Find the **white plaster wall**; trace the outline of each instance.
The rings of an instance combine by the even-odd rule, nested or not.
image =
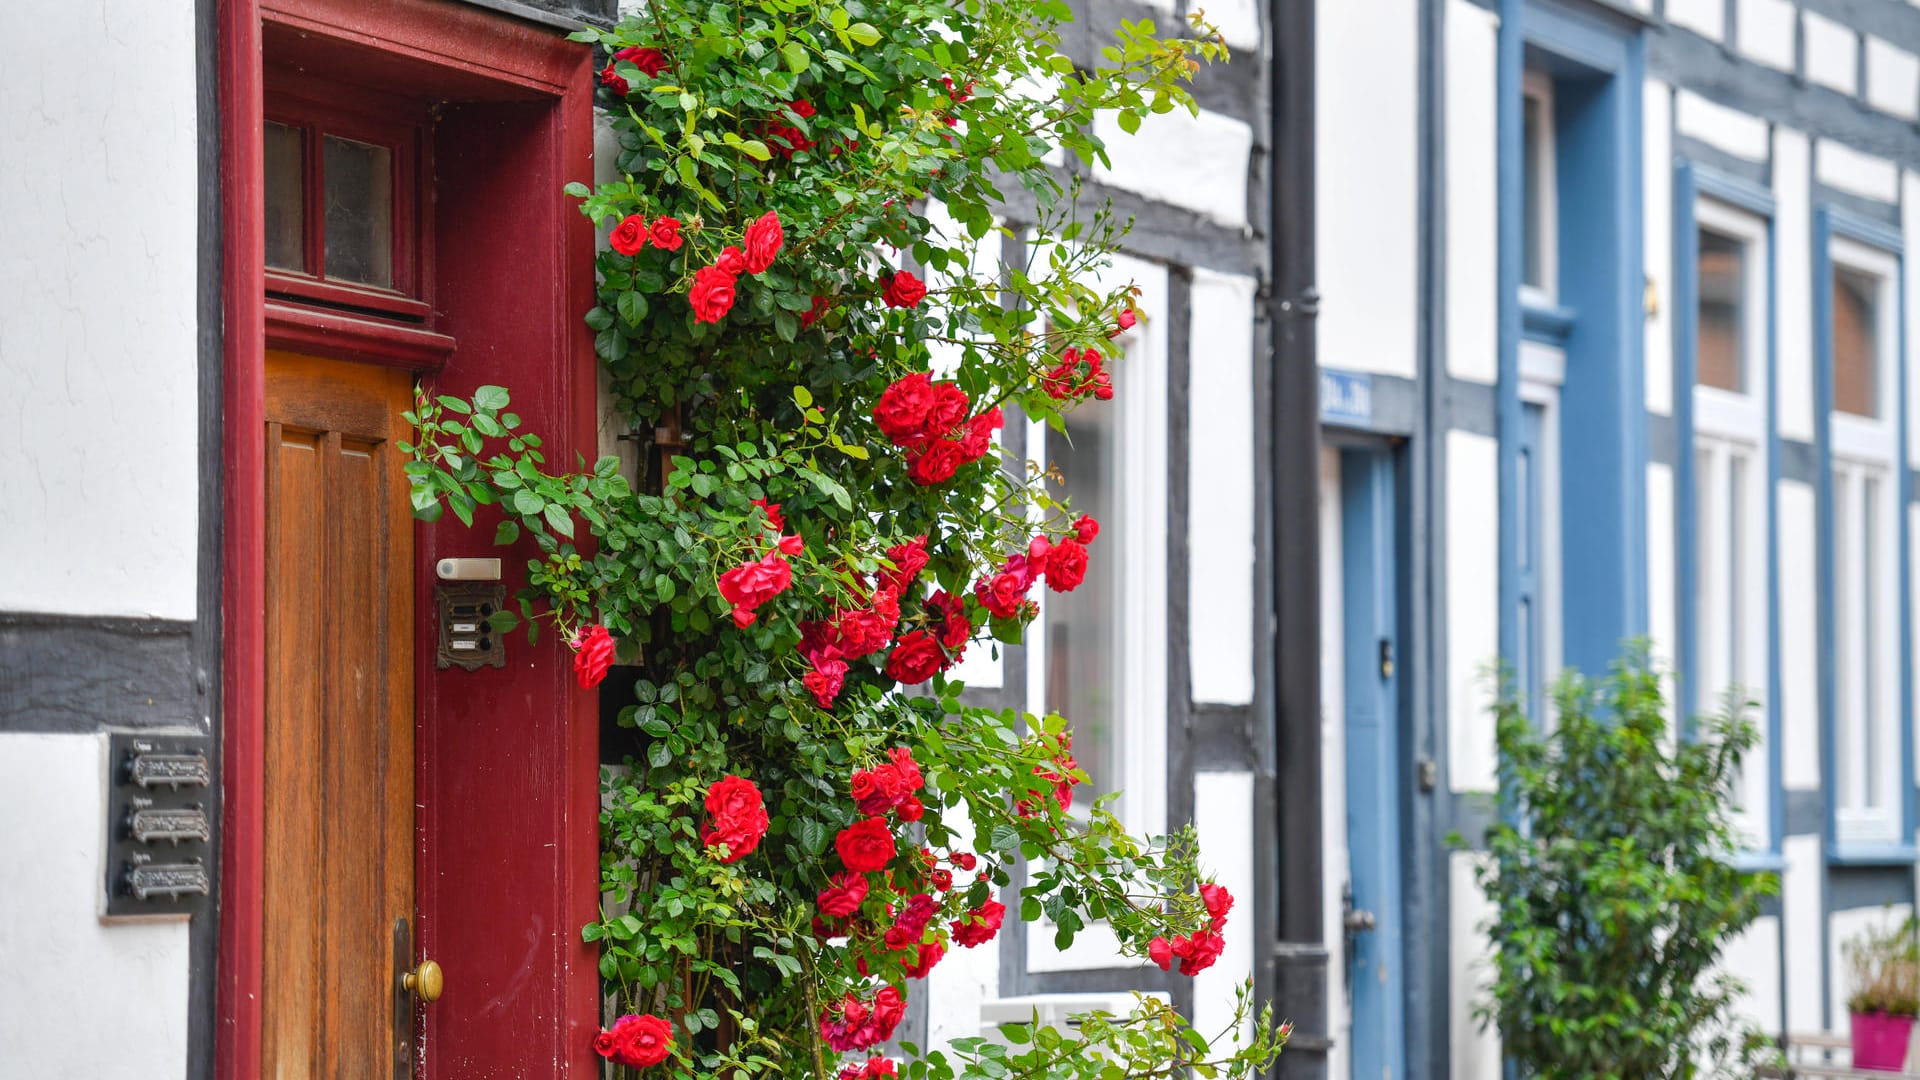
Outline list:
[[[1672,24],[1689,29],[1705,37],[1717,41],[1725,35],[1725,6],[1722,0],[1667,0],[1665,11],[1666,18]]]
[[[1318,494],[1321,608],[1320,637],[1322,780],[1323,942],[1343,942],[1341,892],[1350,875],[1346,803],[1344,665],[1343,528],[1340,458],[1338,449],[1323,446],[1320,453]],[[1328,1031],[1333,1041],[1329,1053],[1329,1077],[1346,1077],[1352,1021],[1343,957],[1335,957],[1327,966]]]
[[[188,927],[185,921],[103,924],[106,747],[104,735],[0,734],[0,820],[11,826],[0,832],[0,954],[8,973],[0,981],[0,1075],[35,1080],[155,1080],[186,1075],[188,968]]]
[[[1498,552],[1498,457],[1495,439],[1459,430],[1449,430],[1445,437],[1446,473],[1446,682],[1449,782],[1454,791],[1493,791],[1496,783],[1495,721],[1491,713],[1494,686],[1486,666],[1496,660],[1499,647]]]
[[[1728,942],[1722,957],[1721,970],[1744,982],[1747,991],[1736,1002],[1735,1015],[1766,1033],[1779,1035],[1781,999],[1779,919],[1771,916],[1758,917],[1743,933]]]
[[[1226,945],[1215,966],[1193,978],[1195,1027],[1209,1039],[1227,1030],[1233,1018],[1236,989],[1253,975],[1254,947],[1253,897],[1256,888],[1253,866],[1254,851],[1253,776],[1247,771],[1196,773],[1194,789],[1195,826],[1203,841],[1204,864],[1237,900],[1222,934]],[[1245,1045],[1252,1034],[1251,1015],[1234,1034],[1238,1045]]]
[[[1775,128],[1773,145],[1774,157],[1772,188],[1775,195],[1775,238],[1777,250],[1775,284],[1778,430],[1783,438],[1811,442],[1814,430],[1812,345],[1810,159],[1810,144],[1807,135],[1791,129]]]
[[[1872,107],[1912,120],[1920,108],[1920,57],[1881,38],[1867,36],[1865,46],[1866,68],[1865,88],[1867,100]]]
[[[1849,992],[1850,975],[1843,953],[1847,941],[1871,930],[1884,930],[1901,922],[1913,908],[1905,903],[1834,911],[1830,913],[1829,964],[1828,989],[1833,1028],[1843,1034],[1847,1031],[1848,1014],[1846,1003]]]
[[[1316,24],[1316,94],[1317,252],[1321,302],[1317,334],[1320,363],[1341,369],[1384,373],[1412,378],[1416,374],[1418,301],[1418,17],[1414,0],[1318,0]]]
[[[1673,265],[1672,258],[1672,135],[1670,123],[1673,92],[1666,83],[1649,79],[1643,85],[1643,253],[1645,277],[1654,284],[1659,301],[1657,310],[1643,319],[1643,354],[1646,408],[1659,416],[1673,413],[1673,375],[1671,314]]]
[[[1805,48],[1806,77],[1811,82],[1853,97],[1857,91],[1857,49],[1858,35],[1850,27],[1810,11],[1801,13]]]
[[[1491,1027],[1483,1029],[1473,1015],[1474,1006],[1484,1001],[1491,978],[1491,945],[1482,928],[1493,914],[1493,906],[1475,880],[1475,869],[1486,857],[1472,853],[1454,852],[1449,857],[1449,1018],[1450,1080],[1497,1080],[1503,1074],[1498,1035]]]
[[[1788,1029],[1793,1032],[1821,1031],[1822,983],[1821,921],[1822,917],[1822,876],[1825,871],[1819,835],[1785,837],[1782,848],[1784,867],[1782,872],[1781,906],[1784,929],[1786,972],[1785,991]]]
[[[1749,58],[1784,71],[1793,71],[1795,63],[1796,9],[1791,0],[1738,0],[1736,28],[1736,48]]]
[[[1119,128],[1116,113],[1100,113],[1095,119],[1094,134],[1104,141],[1111,167],[1096,166],[1095,175],[1101,181],[1177,207],[1193,211],[1226,226],[1243,226],[1247,223],[1248,167],[1253,131],[1247,123],[1204,109],[1196,116],[1178,109],[1163,115],[1148,114],[1132,137]]]
[[[1189,367],[1189,654],[1192,696],[1195,701],[1243,704],[1252,702],[1254,674],[1254,418],[1252,405],[1254,300],[1256,284],[1253,278],[1196,269],[1192,277]]]
[[[926,1042],[929,1047],[943,1046],[958,1038],[982,1035],[982,1006],[999,998],[999,961],[1005,937],[997,937],[992,943],[972,948],[953,947],[926,977],[928,1029]],[[969,815],[954,815],[957,836],[954,842],[959,850],[979,850]]]
[[[1647,467],[1647,535],[1650,644],[1657,662],[1668,667],[1675,661],[1676,623],[1675,481],[1672,467],[1662,463],[1649,463]],[[1676,711],[1681,708],[1680,695],[1672,693],[1671,683],[1665,680],[1670,702]]]
[[[1778,541],[1781,666],[1782,787],[1789,790],[1817,790],[1821,785],[1817,657],[1817,598],[1816,495],[1811,485],[1784,479],[1778,485]]]
[[[1842,144],[1826,139],[1818,139],[1815,148],[1815,176],[1822,183],[1842,191],[1887,203],[1896,203],[1899,193],[1899,180],[1897,167],[1886,159],[1862,153]]]
[[[1753,161],[1765,162],[1769,151],[1769,125],[1761,118],[1719,104],[1692,92],[1682,90],[1677,93],[1675,123],[1679,131],[1733,155]]]
[[[196,197],[197,191],[194,12],[191,4],[108,1],[52,11],[30,4],[0,5],[0,252],[0,467],[0,503],[8,526],[0,536],[0,610],[191,619],[195,612],[197,505]]]
[[[1467,0],[1449,0],[1444,14],[1446,241],[1445,265],[1447,288],[1446,333],[1447,369],[1453,376],[1491,384],[1497,380],[1498,286],[1497,282],[1496,87],[1497,17]]]

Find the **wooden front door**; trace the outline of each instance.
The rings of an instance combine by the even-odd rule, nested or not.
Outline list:
[[[266,675],[264,809],[264,936],[262,1077],[268,1080],[404,1079],[413,1026],[397,973],[396,921],[415,917],[413,526],[398,441],[410,433],[400,415],[412,402],[412,375],[402,370],[269,352],[266,357],[265,420]]]

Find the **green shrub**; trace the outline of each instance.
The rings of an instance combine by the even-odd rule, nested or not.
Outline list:
[[[1845,943],[1843,949],[1850,971],[1851,991],[1847,1001],[1851,1013],[1882,1013],[1907,1016],[1920,1015],[1920,935],[1920,925],[1910,916],[1904,920],[1870,928]]]
[[[1507,1054],[1525,1074],[1541,1077],[1688,1077],[1746,1071],[1762,1052],[1761,1039],[1736,1020],[1733,1007],[1744,986],[1718,968],[1722,950],[1758,915],[1761,899],[1778,889],[1773,876],[1740,870],[1728,859],[1739,843],[1731,820],[1740,759],[1757,741],[1745,704],[1732,694],[1720,715],[1699,719],[1677,744],[1669,735],[1667,704],[1644,648],[1636,646],[1599,685],[1570,672],[1553,688],[1554,718],[1537,725],[1510,691],[1497,708],[1502,820],[1487,832],[1488,860],[1478,875],[1496,911],[1487,928],[1494,946],[1492,994],[1476,1011],[1483,1023],[1496,1022]]]

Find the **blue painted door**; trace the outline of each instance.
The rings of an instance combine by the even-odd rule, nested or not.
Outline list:
[[[1352,1005],[1351,1074],[1357,1080],[1402,1080],[1406,1075],[1404,968],[1401,893],[1401,796],[1406,784],[1400,749],[1400,716],[1398,684],[1397,505],[1393,458],[1385,448],[1343,451],[1341,467],[1347,825],[1350,865],[1350,896],[1346,908],[1348,979]]]

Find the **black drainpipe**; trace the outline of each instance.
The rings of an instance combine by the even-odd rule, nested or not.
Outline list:
[[[1272,737],[1261,741],[1261,780],[1270,790],[1260,803],[1272,824],[1271,843],[1262,845],[1262,878],[1274,899],[1270,961],[1261,972],[1277,1015],[1292,1020],[1293,1035],[1275,1070],[1278,1077],[1323,1080],[1328,1076],[1329,1021],[1328,982],[1329,949],[1323,936],[1324,896],[1319,670],[1320,642],[1318,523],[1319,425],[1315,332],[1318,298],[1315,282],[1315,4],[1310,0],[1271,0],[1272,70],[1270,107],[1273,223],[1267,314],[1271,330],[1272,572],[1266,576],[1274,591]]]

